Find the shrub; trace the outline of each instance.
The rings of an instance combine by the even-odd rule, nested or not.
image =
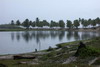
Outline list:
[[[47,51],[51,51],[54,50],[50,45],[48,49],[47,50]]]
[[[80,49],[79,50],[79,55],[80,57],[84,57],[95,56],[99,56],[100,54],[100,52],[94,48],[93,47],[89,47],[88,45],[88,47]]]
[[[57,46],[57,48],[62,48],[62,46],[63,45],[59,44],[55,46]]]

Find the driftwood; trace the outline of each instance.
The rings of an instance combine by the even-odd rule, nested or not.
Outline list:
[[[17,56],[13,56],[13,58],[14,60],[19,59],[35,59],[37,57],[29,57]]]

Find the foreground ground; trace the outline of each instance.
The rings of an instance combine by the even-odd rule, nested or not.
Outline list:
[[[78,48],[79,44],[80,41],[76,41],[67,43],[57,44],[57,47],[55,48],[50,47],[46,50],[41,51],[37,52],[28,53],[24,54],[20,54],[16,56],[31,57],[29,56],[37,57],[33,59],[12,59],[14,58],[12,57],[16,55],[9,55],[0,56],[0,67],[100,67],[100,37],[98,37],[96,38],[90,39],[82,41],[85,45],[86,45],[87,49],[82,49],[79,55],[77,56],[75,56],[75,54]]]

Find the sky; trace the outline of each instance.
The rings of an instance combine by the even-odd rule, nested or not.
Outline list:
[[[67,21],[65,20],[72,20],[72,21],[79,18],[83,18],[87,19],[91,18],[94,19],[98,17],[100,17],[100,0],[0,0],[0,24],[4,24],[12,22],[10,21],[12,20],[17,21],[15,20],[20,20],[21,22],[28,18],[29,19],[33,21],[37,18],[35,17],[39,17],[40,20],[46,20],[50,22],[52,20],[58,21],[61,20]]]

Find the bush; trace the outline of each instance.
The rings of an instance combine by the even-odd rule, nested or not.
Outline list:
[[[47,51],[51,51],[54,50],[50,45],[48,49],[47,50]]]
[[[87,48],[83,48],[79,50],[79,55],[80,57],[84,57],[95,56],[100,56],[100,52],[94,48],[92,47],[85,47]]]
[[[59,44],[57,45],[56,45],[58,49],[61,48],[63,47],[61,46],[63,45]]]

